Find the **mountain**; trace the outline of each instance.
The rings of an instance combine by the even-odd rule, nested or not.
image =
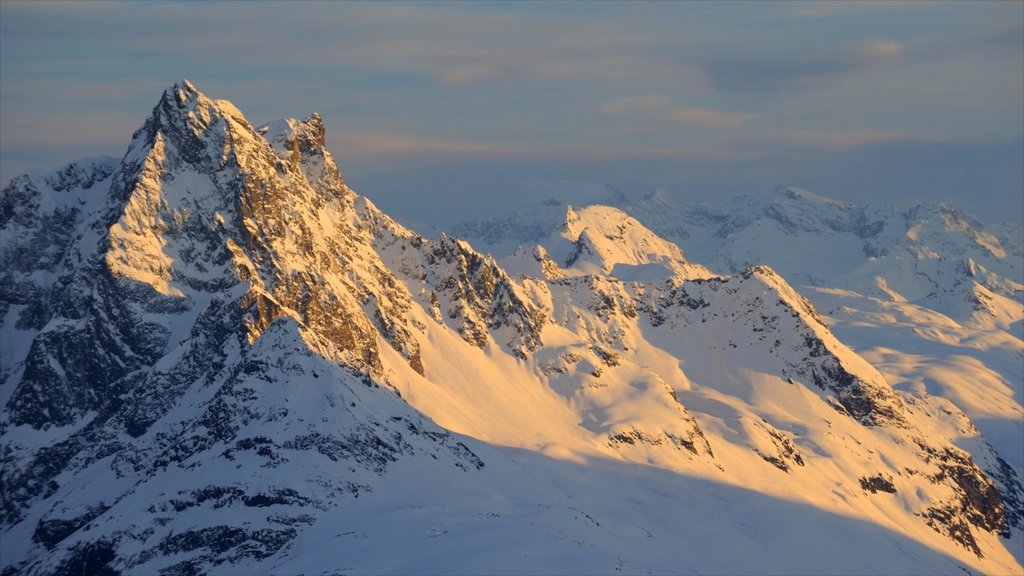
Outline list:
[[[77,162],[52,174],[19,176],[0,192],[2,503],[2,574],[233,573],[828,573],[1015,572],[1024,560],[1024,496],[1019,467],[1003,458],[951,399],[892,386],[882,372],[839,340],[816,307],[769,267],[755,265],[730,276],[714,274],[639,222],[611,208],[566,209],[537,245],[515,251],[500,262],[452,235],[430,240],[400,225],[346,185],[325,143],[324,123],[318,115],[254,126],[231,103],[210,99],[185,80],[167,89],[120,159]]]
[[[456,225],[449,230],[500,256],[510,257],[518,244],[548,243],[549,232],[565,214],[603,211],[605,220],[636,220],[682,247],[695,259],[724,274],[737,274],[752,265],[769,265],[792,282],[824,312],[834,332],[883,371],[893,385],[951,398],[975,420],[1003,457],[1020,469],[1024,466],[1024,250],[1024,230],[1014,225],[989,226],[947,204],[899,209],[889,206],[861,206],[827,198],[793,187],[778,189],[769,196],[746,196],[720,203],[685,203],[659,189],[637,201],[619,202],[615,208],[592,205],[573,209],[555,199],[505,217]]]
[[[685,248],[697,260],[722,273],[735,274],[752,265],[767,264],[800,285],[840,287],[884,299],[919,302],[942,308],[944,296],[969,292],[954,287],[979,285],[1000,299],[1021,302],[1024,297],[1024,231],[1017,225],[988,226],[948,204],[907,208],[856,205],[816,195],[803,189],[779,188],[770,196],[742,196],[726,202],[683,203],[659,189],[637,201],[620,202],[608,211],[628,214],[662,237]],[[509,255],[517,246],[542,243],[570,208],[555,198],[544,203],[506,216],[450,226],[451,233],[478,242],[480,246],[498,255]]]

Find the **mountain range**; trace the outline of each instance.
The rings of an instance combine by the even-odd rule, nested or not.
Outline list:
[[[14,180],[0,192],[0,429],[2,436],[0,574],[693,573],[1016,573],[1024,561],[1024,487],[1021,482],[1021,241],[1013,230],[989,231],[950,207],[878,212],[786,188],[768,202],[680,207],[655,194],[634,205],[570,207],[554,201],[499,221],[467,223],[431,239],[405,227],[348,187],[326,145],[321,116],[254,125],[236,108],[181,81],[165,90],[121,159],[95,158]]]
[[[987,225],[948,204],[923,205],[900,209],[892,206],[860,206],[822,197],[798,188],[779,188],[770,196],[742,196],[726,202],[686,203],[660,190],[634,201],[610,185],[603,194],[574,197],[585,209],[612,221],[633,219],[687,250],[687,254],[722,274],[738,274],[751,265],[769,265],[799,287],[828,317],[831,329],[883,370],[890,383],[951,398],[982,426],[985,434],[1018,469],[1023,468],[1024,402],[1024,229],[1015,224]],[[520,246],[546,241],[568,212],[580,212],[556,197],[501,218],[447,225],[443,228],[506,260]]]

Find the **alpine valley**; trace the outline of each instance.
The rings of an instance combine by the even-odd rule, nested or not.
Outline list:
[[[730,206],[676,205],[656,194],[639,202],[574,209],[556,202],[500,220],[465,224],[432,240],[404,227],[347,186],[325,144],[324,124],[317,114],[255,127],[229,102],[210,99],[185,80],[166,90],[121,159],[84,159],[49,173],[16,177],[0,194],[0,392],[2,444],[0,574],[481,574],[490,573],[705,574],[1020,574],[1024,560],[1024,359],[1020,232],[989,229],[946,206],[905,211],[850,206],[794,189]]]

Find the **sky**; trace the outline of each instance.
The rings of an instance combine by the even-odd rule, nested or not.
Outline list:
[[[399,218],[424,223],[492,215],[561,194],[570,196],[612,185],[635,199],[657,188],[686,200],[726,199],[738,194],[769,194],[779,186],[796,186],[850,202],[907,204],[948,201],[990,221],[1024,222],[1024,2],[493,2],[471,3],[20,2],[0,1],[0,181],[88,156],[123,156],[133,131],[142,124],[166,87],[185,77],[210,97],[231,100],[255,124],[318,112],[324,117],[330,148],[350,185]]]

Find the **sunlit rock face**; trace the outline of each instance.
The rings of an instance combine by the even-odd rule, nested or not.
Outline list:
[[[567,209],[538,245],[525,246],[501,262],[451,235],[431,240],[405,228],[348,188],[327,149],[322,117],[280,120],[255,128],[234,105],[209,98],[185,80],[166,89],[122,158],[77,162],[48,175],[18,177],[0,192],[0,288],[3,461],[0,570],[5,574],[444,572],[930,572],[1019,570],[1023,493],[1017,468],[1000,457],[952,401],[895,390],[880,371],[835,338],[828,319],[769,267],[751,267],[731,276],[715,274],[633,219],[610,207]]]

